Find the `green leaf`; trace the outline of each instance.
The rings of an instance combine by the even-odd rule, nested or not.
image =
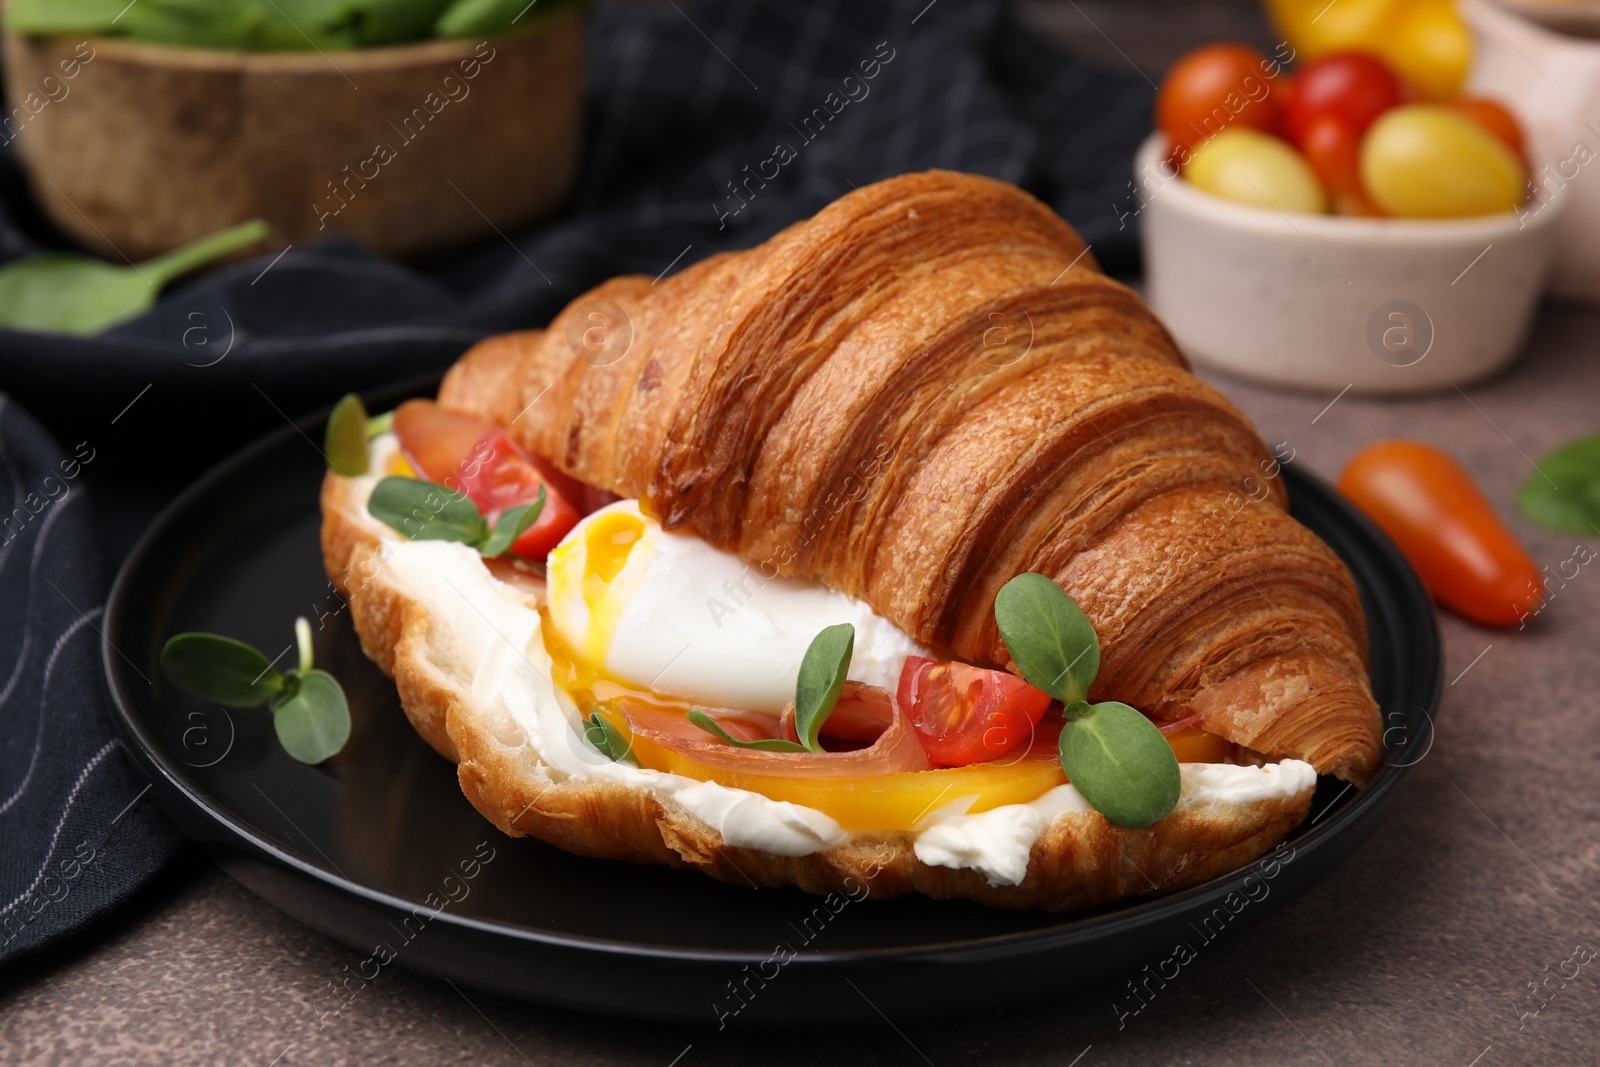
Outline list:
[[[369,468],[370,458],[368,442],[368,419],[360,397],[354,393],[347,393],[334,407],[329,417],[325,431],[324,454],[330,470],[347,478],[366,474]]]
[[[486,558],[497,557],[508,551],[518,538],[536,522],[546,502],[546,489],[542,484],[535,502],[509,509],[501,515],[489,537],[481,544],[480,553]]]
[[[434,25],[450,0],[345,0],[336,7],[343,9],[341,21],[353,35],[358,46],[386,45],[418,40],[432,36]],[[323,0],[322,8],[335,7]]]
[[[780,752],[803,752],[808,750],[802,745],[783,739],[767,739],[752,741],[744,741],[733,738],[707,713],[698,709],[691,709],[686,716],[691,723],[727,744],[745,749]]]
[[[854,626],[845,622],[824,628],[811,642],[803,658],[797,679],[795,709],[795,726],[801,744],[808,752],[823,752],[819,740],[820,729],[836,705],[841,693],[853,652]]]
[[[358,44],[355,21],[357,3],[334,0],[138,0],[119,19],[115,29],[124,36],[182,46],[261,51],[298,51],[348,49]]]
[[[1088,705],[1080,701],[1067,708],[1067,722],[1060,735],[1059,749],[1062,766],[1070,781],[1088,803],[1115,825],[1132,829],[1147,827],[1170,813],[1178,802],[1182,780],[1174,751],[1154,723],[1129,705],[1111,701]]]
[[[1001,589],[995,600],[995,616],[1003,641],[1026,681],[1066,704],[1084,700],[1099,668],[1099,645],[1094,627],[1072,598],[1056,582],[1041,574],[1029,572],[1014,577]]]
[[[370,514],[412,540],[441,540],[461,542],[476,547],[482,544],[489,536],[487,524],[474,503],[466,497],[433,483],[411,478],[392,476],[380,481],[369,498],[368,509]]]
[[[392,410],[367,419],[366,436],[370,440],[389,432],[392,428],[394,413]]]
[[[150,278],[157,290],[170,281],[219,258],[259,242],[267,236],[270,227],[264,220],[255,219],[239,225],[205,236],[175,250],[146,261],[137,269]]]
[[[5,25],[10,32],[21,34],[48,35],[82,34],[101,35],[113,32],[119,12],[128,5],[125,0],[18,0],[12,0],[5,14]]]
[[[292,695],[284,694],[273,700],[274,727],[280,742],[288,754],[297,761],[308,764],[319,763],[342,750],[349,738],[351,723],[346,696],[336,679],[325,671],[311,670],[300,676],[298,690]]]
[[[1524,484],[1518,494],[1518,506],[1529,520],[1555,531],[1583,536],[1600,535],[1600,434],[1571,440],[1541,459],[1537,470]]]
[[[567,0],[537,0],[536,4],[525,0],[454,0],[433,25],[435,34],[443,38],[492,37],[527,28],[554,11],[573,5]]]
[[[637,766],[637,761],[632,755],[631,746],[618,729],[596,711],[592,711],[589,716],[583,718],[585,739],[603,755],[615,762],[626,762]]]
[[[283,689],[283,679],[263,654],[247,644],[222,636],[204,633],[180,633],[167,641],[160,655],[161,668],[166,677],[177,686],[198,696],[232,707],[255,707],[271,699]]]
[[[19,260],[0,268],[0,327],[85,335],[96,334],[150,310],[166,282],[216,257],[258,241],[266,232],[266,225],[258,220],[201,240],[138,266],[119,266],[71,253],[48,253]]]

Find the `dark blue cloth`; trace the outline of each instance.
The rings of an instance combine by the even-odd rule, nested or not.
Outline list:
[[[121,557],[160,504],[247,439],[350,391],[445,367],[481,335],[544,324],[569,299],[617,273],[668,273],[721,250],[751,246],[853,189],[898,173],[940,167],[992,175],[1030,188],[1078,228],[1102,264],[1114,272],[1135,266],[1134,233],[1124,222],[1133,151],[1150,125],[1151,90],[1142,79],[1093,71],[1053,51],[985,0],[681,0],[673,7],[600,4],[591,21],[587,72],[588,132],[581,177],[565,213],[546,224],[487,242],[456,260],[423,268],[386,260],[336,239],[224,269],[171,291],[151,313],[99,337],[78,338],[0,330],[0,388],[14,399],[5,414],[8,485],[30,492],[61,458],[15,405],[24,405],[69,446],[86,439],[100,450],[66,496],[52,503],[6,548],[0,665],[17,662],[15,686],[0,705],[0,794],[20,797],[0,818],[0,905],[30,891],[86,838],[97,848],[95,863],[0,953],[61,933],[124,895],[171,854],[173,843],[145,802],[110,821],[143,788],[117,748],[99,678],[93,619],[103,600],[107,559],[91,540],[85,483],[102,513],[111,562]],[[0,259],[60,245],[40,220],[14,163],[0,166]],[[69,631],[51,674],[48,653]]]
[[[0,394],[0,502],[4,507],[0,547],[0,688],[0,900],[0,962],[83,923],[128,895],[175,854],[180,841],[144,792],[149,787],[114,735],[100,667],[100,628],[109,581],[83,477],[99,457],[93,444],[65,453],[10,399]]]

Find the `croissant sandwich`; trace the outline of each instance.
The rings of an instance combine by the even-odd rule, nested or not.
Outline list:
[[[330,471],[323,486],[323,551],[368,655],[393,677],[411,723],[457,770],[466,797],[499,828],[586,855],[699,869],[730,884],[965,898],[1006,907],[1076,908],[1196,884],[1256,858],[1303,820],[1319,773],[1364,786],[1380,766],[1380,721],[1367,676],[1365,621],[1351,575],[1329,548],[1289,516],[1277,457],[1230,401],[1194,377],[1166,331],[1135,293],[1103,275],[1075,232],[1029,194],[983,177],[928,171],[855,191],[754,249],[709,258],[668,279],[619,277],[574,300],[547,329],[489,338],[455,364],[435,401],[408,401],[374,434],[363,473]]]

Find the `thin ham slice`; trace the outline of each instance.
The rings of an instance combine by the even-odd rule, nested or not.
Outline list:
[[[849,751],[814,753],[773,752],[744,749],[722,742],[688,721],[683,714],[624,697],[617,705],[634,734],[708,766],[735,773],[783,777],[856,778],[896,772],[926,770],[932,767],[908,717],[898,708],[889,690],[848,681],[837,706],[824,727],[827,736],[870,743]],[[794,741],[792,707],[780,717],[729,709],[703,709],[732,736],[741,740],[781,737]],[[769,730],[759,731],[771,719]]]

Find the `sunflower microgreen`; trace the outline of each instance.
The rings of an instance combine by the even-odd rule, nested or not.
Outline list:
[[[215,634],[190,632],[177,634],[166,642],[159,657],[162,670],[169,681],[192,694],[234,708],[250,708],[266,703],[273,714],[275,732],[286,753],[301,763],[316,764],[340,752],[348,740],[351,726],[347,700],[341,686],[333,676],[314,667],[311,628],[303,616],[295,622],[298,668],[281,674],[261,652],[248,644]]]
[[[1063,770],[1086,801],[1112,823],[1128,828],[1145,828],[1174,810],[1182,784],[1176,756],[1157,726],[1136,709],[1114,700],[1090,704],[1084,699],[1099,669],[1099,640],[1091,622],[1060,585],[1042,574],[1024,573],[1008,581],[996,598],[995,615],[1004,643],[1026,681],[1065,703],[1065,723],[1060,736],[1059,751]]]
[[[379,482],[368,500],[368,512],[411,540],[440,540],[460,542],[477,549],[486,559],[503,555],[537,520],[546,502],[546,490],[542,485],[534,502],[507,509],[491,527],[474,502],[466,496],[431,482],[392,475]]]
[[[592,710],[588,715],[582,719],[585,739],[598,751],[612,761],[637,765],[637,759],[632,755],[631,745],[618,728],[596,710]]]
[[[803,752],[807,750],[803,745],[780,738],[746,741],[733,738],[730,734],[707,713],[699,709],[691,709],[686,716],[691,723],[727,744],[737,747],[751,750],[781,752]]]
[[[823,628],[811,642],[802,660],[797,679],[795,703],[795,728],[802,749],[816,753],[824,752],[819,737],[821,728],[839,700],[852,657],[855,632],[854,625],[844,623]]]

